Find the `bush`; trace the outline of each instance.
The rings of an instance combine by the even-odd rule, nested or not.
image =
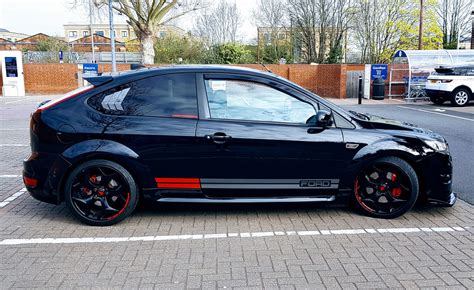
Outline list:
[[[225,43],[227,44],[222,44],[212,47],[210,51],[206,63],[223,64],[236,64],[251,63],[255,63],[255,56],[248,50],[242,45],[237,43]]]
[[[188,64],[203,63],[206,59],[207,54],[207,50],[204,44],[199,40],[187,36],[183,37],[171,34],[163,38],[158,39],[155,44],[155,63],[162,64],[175,63],[183,63]],[[180,62],[180,57],[182,60]]]

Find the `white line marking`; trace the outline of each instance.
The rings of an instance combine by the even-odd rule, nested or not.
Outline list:
[[[443,227],[421,228],[414,227],[412,228],[395,228],[373,229],[353,229],[333,230],[295,231],[261,232],[231,233],[209,234],[181,235],[149,236],[125,237],[105,237],[65,238],[47,238],[25,239],[6,239],[0,241],[0,245],[13,245],[36,244],[67,244],[90,243],[114,243],[125,242],[148,241],[164,241],[187,240],[219,239],[224,238],[255,238],[281,236],[309,236],[330,235],[359,235],[387,233],[398,234],[405,234],[421,232],[453,232],[466,231],[467,227],[455,226],[457,227]]]
[[[0,202],[0,208],[2,208],[6,206],[11,202],[13,201],[26,192],[26,188],[22,188],[17,192],[12,195],[6,199],[4,201]]]
[[[411,110],[419,111],[427,113],[435,114],[444,116],[449,117],[460,119],[468,121],[474,122],[474,119],[473,119],[462,117],[457,116],[443,113],[431,111],[415,108],[408,107],[404,106],[398,106],[398,107]]]
[[[0,147],[27,147],[30,145],[24,144],[0,144]]]
[[[0,178],[14,178],[21,177],[21,175],[0,175]]]

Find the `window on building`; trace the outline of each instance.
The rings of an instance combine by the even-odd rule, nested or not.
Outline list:
[[[105,36],[104,31],[100,30],[101,31],[95,31],[96,36],[97,35],[104,36],[104,34]]]
[[[285,39],[285,34],[284,33],[280,33],[279,35],[279,39],[281,40]]]
[[[77,37],[77,31],[69,31],[68,35],[70,36],[68,37]]]
[[[83,34],[82,32],[83,37],[88,36],[89,35],[89,31],[83,31]]]
[[[264,39],[265,43],[270,43],[271,41],[271,35],[269,33],[265,33],[264,35]]]
[[[121,35],[123,39],[124,38],[128,37],[128,31],[121,31]]]
[[[89,99],[88,104],[97,110],[107,114],[162,117],[191,118],[197,118],[197,100],[195,78],[195,74],[176,74],[152,77],[132,82],[100,94]]]

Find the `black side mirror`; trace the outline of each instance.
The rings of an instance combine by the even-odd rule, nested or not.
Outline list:
[[[332,126],[333,122],[332,113],[325,110],[319,110],[316,115],[311,116],[306,122],[309,126],[313,126],[318,127],[322,129],[325,129]]]

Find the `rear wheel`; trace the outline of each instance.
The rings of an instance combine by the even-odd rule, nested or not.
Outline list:
[[[133,178],[127,170],[117,163],[106,160],[93,160],[84,163],[75,168],[68,177],[65,187],[65,199],[68,206],[78,219],[87,224],[97,226],[106,226],[115,224],[121,221],[130,215],[136,207],[138,200],[138,188]]]
[[[359,210],[370,216],[381,218],[395,218],[401,216],[412,208],[416,202],[419,190],[419,185],[417,176],[413,168],[405,161],[396,157],[386,157],[374,161],[364,168],[356,178],[354,186],[355,199],[355,203]]]
[[[452,96],[451,103],[454,106],[465,106],[469,101],[470,97],[470,93],[467,89],[463,88],[460,88],[454,91]]]

